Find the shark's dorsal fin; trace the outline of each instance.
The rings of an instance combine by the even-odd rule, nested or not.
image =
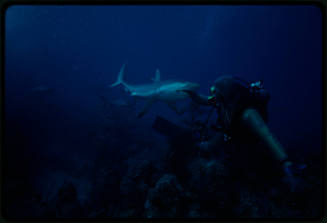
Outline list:
[[[160,76],[160,72],[159,69],[157,69],[155,75],[155,76],[152,80],[155,82],[159,82],[161,78]]]

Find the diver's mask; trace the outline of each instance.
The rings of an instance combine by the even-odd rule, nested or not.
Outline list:
[[[253,89],[258,90],[263,88],[263,81],[261,80],[258,81],[254,82],[253,81],[250,85],[250,87]]]
[[[213,85],[210,89],[210,94],[212,94],[208,97],[208,101],[209,105],[216,106],[217,102],[218,102],[217,99],[216,95],[217,91],[216,87],[214,86]]]

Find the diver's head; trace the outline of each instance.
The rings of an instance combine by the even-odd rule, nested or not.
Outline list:
[[[209,94],[210,92],[210,96],[208,98],[208,103],[211,105],[216,106],[218,102],[222,100],[222,96],[219,91],[219,89],[215,86],[211,86],[210,90]]]
[[[215,95],[216,91],[216,87],[215,86],[211,86],[210,91],[210,95]]]
[[[250,83],[250,87],[253,88],[258,89],[262,89],[263,87],[263,81],[261,80],[258,81]]]

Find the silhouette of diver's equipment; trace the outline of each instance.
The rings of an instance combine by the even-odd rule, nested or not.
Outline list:
[[[225,136],[230,140],[237,138],[241,141],[245,139],[250,141],[255,138],[260,140],[270,152],[274,160],[281,164],[280,165],[284,175],[283,180],[289,188],[292,193],[301,189],[302,183],[296,175],[304,169],[307,165],[300,165],[294,164],[288,160],[288,157],[283,147],[270,131],[267,125],[268,117],[267,107],[270,96],[267,91],[263,88],[263,81],[251,82],[247,82],[235,76],[222,76],[215,81],[215,85],[210,88],[210,96],[208,97],[200,95],[192,91],[185,91],[190,97],[196,103],[216,108],[218,115],[217,126],[219,126],[218,131],[223,131]],[[208,146],[215,146],[215,137],[207,142]]]
[[[268,117],[267,107],[270,96],[267,91],[263,87],[263,81],[251,82],[247,82],[237,77],[225,76],[218,79],[215,83],[214,90],[217,103],[216,106],[218,110],[219,122],[223,127],[228,135],[232,136],[249,135],[244,133],[250,131],[250,137],[253,136],[259,139],[269,150],[275,159],[280,162],[284,162],[288,157],[283,147],[276,138],[275,138],[266,124]]]
[[[240,141],[244,140],[250,142],[257,139],[264,144],[270,153],[273,159],[279,163],[286,179],[287,184],[291,187],[291,191],[294,191],[295,186],[299,185],[296,181],[295,172],[291,169],[297,169],[302,170],[303,168],[290,162],[286,153],[283,147],[273,135],[267,125],[268,115],[268,111],[267,107],[270,96],[267,91],[263,88],[263,81],[251,82],[247,82],[235,76],[223,76],[215,81],[215,85],[210,88],[210,97],[200,95],[192,91],[184,90],[195,103],[214,107],[217,111],[218,115],[217,126],[217,131],[223,131],[228,141],[232,140],[236,138]],[[165,135],[182,135],[182,129],[175,126],[162,118],[157,118],[154,126],[157,130]],[[215,137],[207,142],[208,146],[215,146]]]
[[[289,161],[286,153],[283,147],[273,135],[266,124],[268,119],[268,110],[267,108],[270,97],[269,93],[263,88],[263,81],[251,82],[247,82],[235,76],[222,76],[216,80],[214,85],[210,89],[210,96],[208,97],[198,94],[192,91],[186,91],[192,100],[199,104],[216,107],[218,115],[217,124],[223,132],[229,139],[237,138],[241,140],[245,139],[250,141],[255,138],[260,140],[268,149],[273,158],[281,164],[281,168],[288,179],[293,182],[294,176],[292,169],[298,166]],[[211,140],[210,144],[214,145],[216,140]],[[303,169],[302,167],[296,169]]]

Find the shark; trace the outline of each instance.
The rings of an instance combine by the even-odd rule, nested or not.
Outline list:
[[[156,69],[155,75],[152,79],[152,83],[140,85],[135,85],[127,84],[124,80],[124,76],[126,64],[123,64],[118,74],[117,81],[109,86],[114,87],[119,85],[123,85],[126,91],[129,92],[132,97],[142,98],[146,100],[146,102],[142,110],[138,113],[137,117],[141,117],[148,112],[152,105],[156,102],[160,101],[165,103],[173,110],[178,114],[182,114],[182,112],[177,110],[176,102],[189,98],[189,95],[183,90],[192,91],[197,90],[200,86],[196,83],[185,81],[169,80],[161,81],[161,75],[159,69]]]

